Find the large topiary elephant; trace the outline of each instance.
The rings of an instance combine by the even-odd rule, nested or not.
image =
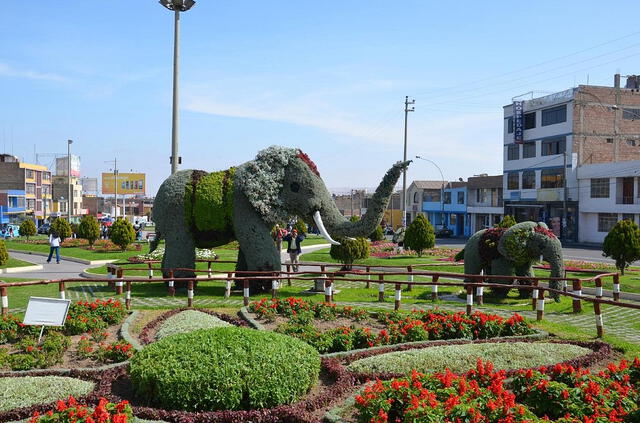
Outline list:
[[[545,224],[528,221],[519,223],[507,228],[492,228],[479,231],[469,238],[464,249],[456,258],[464,258],[464,266],[465,274],[479,275],[482,270],[485,275],[501,275],[534,277],[534,272],[532,267],[541,257],[550,264],[552,277],[564,277],[564,263],[561,243]],[[550,287],[557,289],[560,285],[555,281],[551,281]],[[508,290],[496,290],[504,295],[508,294]],[[558,299],[557,294],[552,294],[553,298]],[[496,284],[504,281],[495,280]]]
[[[291,216],[298,216],[306,222],[313,222],[328,241],[336,245],[331,236],[367,236],[379,225],[393,189],[402,171],[410,162],[396,163],[387,173],[378,187],[363,218],[356,222],[350,222],[341,215],[324,184],[314,163],[299,149],[273,146],[259,152],[256,158],[235,168],[211,173],[197,170],[182,170],[168,177],[160,187],[155,199],[153,214],[156,225],[156,239],[150,247],[153,252],[161,238],[165,239],[165,251],[162,263],[164,269],[195,268],[195,248],[213,248],[237,239],[240,247],[236,271],[277,271],[281,269],[280,251],[276,250],[270,231],[275,223],[287,221]],[[178,270],[173,274],[177,277],[194,277],[192,271]]]

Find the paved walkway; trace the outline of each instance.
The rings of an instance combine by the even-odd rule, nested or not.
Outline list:
[[[62,259],[59,265],[55,263],[55,255],[51,263],[46,263],[47,257],[25,253],[10,252],[10,257],[20,260],[43,265],[43,270],[22,272],[7,274],[2,276],[9,278],[22,278],[34,280],[45,280],[69,278],[78,278],[83,270],[89,267],[97,267],[101,265],[91,266],[85,264],[69,261]]]

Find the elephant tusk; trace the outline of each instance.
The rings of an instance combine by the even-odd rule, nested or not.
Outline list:
[[[313,214],[313,218],[316,225],[321,234],[330,244],[335,245],[340,245],[340,243],[332,239],[331,237],[326,230],[324,225],[319,211],[317,211]]]

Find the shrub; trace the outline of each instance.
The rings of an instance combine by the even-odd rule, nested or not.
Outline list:
[[[94,216],[88,215],[84,215],[78,227],[78,235],[79,237],[87,240],[90,246],[93,246],[93,244],[100,236],[100,228],[99,224],[97,220]]]
[[[298,233],[301,234],[306,235],[307,233],[307,225],[302,219],[298,218],[293,228],[296,229],[297,229]]]
[[[64,218],[58,217],[51,225],[50,232],[54,232],[63,240],[71,236],[72,232],[70,224]]]
[[[76,396],[82,396],[87,394],[93,390],[94,386],[93,382],[86,381],[67,377],[53,376],[33,377],[28,376],[16,378],[0,378],[0,411],[5,411],[64,399],[71,395]]]
[[[354,261],[361,260],[368,258],[370,251],[368,242],[365,238],[359,237],[354,239],[341,237],[336,240],[341,244],[339,245],[332,245],[330,251],[330,256],[334,259],[339,261],[345,265],[345,269],[350,270]]]
[[[422,251],[426,249],[433,248],[435,245],[435,236],[433,228],[425,216],[420,213],[409,226],[406,231],[404,241],[404,247],[413,250],[417,252],[420,258],[422,255]]]
[[[9,259],[9,255],[4,240],[0,240],[0,266],[7,264]]]
[[[168,336],[176,334],[192,332],[199,329],[209,329],[229,326],[230,324],[212,315],[195,310],[186,310],[168,318],[167,320],[163,322],[156,334],[156,339],[159,340]]]
[[[120,218],[115,222],[113,223],[110,229],[109,234],[109,238],[124,251],[126,250],[127,246],[135,240],[135,231],[132,226],[130,222],[125,219]]]
[[[294,402],[307,392],[317,382],[320,366],[319,354],[312,347],[301,341],[274,333],[235,327],[206,329],[165,338],[146,347],[132,358],[130,368],[131,379],[137,395],[151,403],[170,409],[199,410],[231,410],[264,408]]]
[[[617,222],[616,224],[607,235],[604,240],[603,249],[603,256],[610,257],[616,262],[616,266],[624,276],[624,270],[633,262],[640,259],[640,230],[637,224],[631,220],[626,219]]]
[[[128,360],[134,355],[135,351],[132,345],[124,340],[120,340],[109,344],[99,344],[98,348],[95,353],[96,360],[103,363],[116,363]]]
[[[19,230],[20,236],[26,236],[28,241],[30,236],[35,236],[37,232],[37,229],[35,224],[33,220],[29,219],[25,219],[20,225]]]
[[[508,228],[516,224],[516,222],[514,218],[510,215],[505,215],[501,221],[497,224],[494,225],[495,228]]]
[[[373,242],[380,241],[384,240],[384,233],[382,228],[379,224],[374,231],[369,235],[369,239]]]

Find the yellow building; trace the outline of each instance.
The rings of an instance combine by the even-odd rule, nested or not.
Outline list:
[[[25,194],[25,212],[27,216],[31,216],[37,220],[43,220],[50,215],[52,206],[51,200],[52,196],[51,181],[51,173],[46,166],[21,162],[17,157],[6,154],[0,154],[0,190],[24,190]]]

